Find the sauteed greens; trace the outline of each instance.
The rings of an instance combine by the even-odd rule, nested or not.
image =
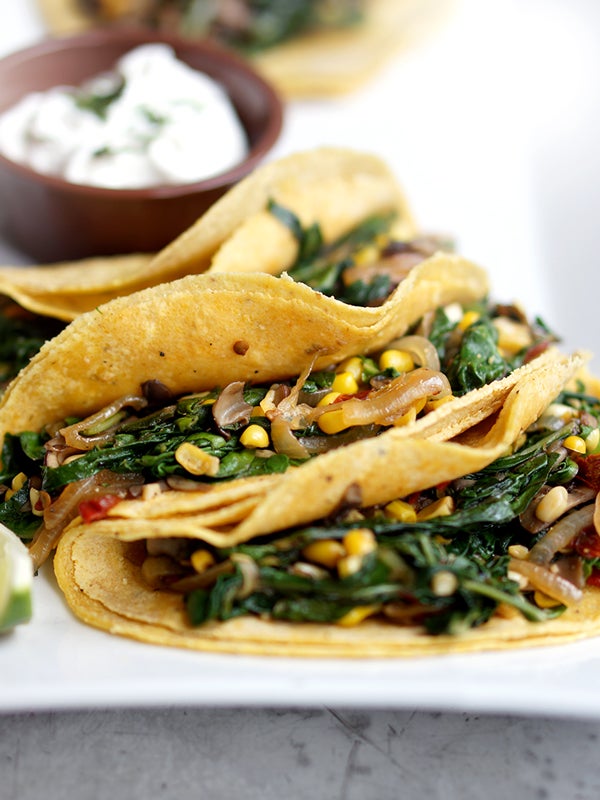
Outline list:
[[[520,611],[528,620],[541,621],[561,613],[576,598],[585,581],[598,582],[600,542],[592,549],[585,528],[571,533],[570,545],[554,553],[547,572],[558,583],[571,582],[563,601],[553,598],[552,578],[539,591],[537,581],[523,581],[518,561],[548,534],[549,525],[530,513],[551,488],[561,486],[580,504],[590,503],[598,487],[578,476],[580,459],[596,462],[600,455],[581,456],[571,449],[589,437],[597,444],[600,401],[575,392],[564,393],[527,435],[519,448],[477,473],[382,508],[354,510],[312,526],[228,549],[209,549],[215,565],[202,574],[175,578],[170,587],[186,592],[188,614],[193,625],[252,613],[292,621],[334,622],[352,626],[368,616],[381,615],[400,624],[422,623],[430,633],[457,633],[487,621],[494,612]]]
[[[60,322],[30,314],[12,303],[0,303],[0,396],[9,383],[37,352],[45,341],[55,335],[63,326]]]

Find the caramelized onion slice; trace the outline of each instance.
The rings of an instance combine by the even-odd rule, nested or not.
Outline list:
[[[279,414],[275,414],[271,420],[271,439],[274,449],[278,454],[282,454],[295,459],[306,459],[310,457],[309,451],[296,437],[293,433],[291,428],[291,424]]]
[[[252,412],[252,406],[245,401],[243,395],[245,384],[241,381],[234,381],[226,386],[222,391],[212,407],[212,411],[215,422],[221,428],[240,422],[247,423]]]
[[[527,560],[511,559],[508,569],[526,577],[534,588],[538,590],[567,606],[576,604],[582,599],[582,591],[572,583],[545,566]]]
[[[113,417],[117,416],[116,423],[120,422],[122,418],[119,414],[123,408],[128,407],[139,410],[147,406],[147,400],[143,397],[135,395],[126,395],[114,401],[96,413],[70,426],[64,427],[59,431],[68,446],[86,451],[107,440],[114,430]]]
[[[376,424],[391,425],[420,400],[431,398],[441,398],[451,393],[450,383],[443,373],[424,368],[419,368],[394,379],[382,388],[371,392],[366,399],[353,398],[315,409],[315,419],[328,412],[334,411],[342,414],[345,426]]]
[[[541,565],[548,565],[557,552],[567,547],[579,532],[593,523],[594,511],[594,504],[590,503],[564,516],[550,528],[546,534],[531,548],[528,558],[529,562]]]
[[[80,504],[85,500],[104,494],[120,494],[125,495],[129,486],[139,484],[143,479],[139,476],[130,474],[120,475],[106,470],[102,470],[96,474],[67,485],[56,500],[44,509],[43,518],[43,523],[36,533],[29,551],[35,569],[39,568],[48,557],[56,545],[65,527],[78,515]]]
[[[422,367],[437,371],[440,371],[440,361],[438,353],[432,342],[424,336],[416,335],[406,335],[395,340],[388,345],[388,348],[407,351],[412,357],[415,363]]]
[[[536,506],[540,499],[550,490],[551,486],[545,485],[529,504],[525,511],[520,514],[519,520],[523,528],[532,533],[538,533],[548,526],[548,522],[541,521],[536,515]],[[584,485],[574,487],[568,494],[567,504],[563,513],[592,500],[595,494],[594,490]]]
[[[594,506],[593,520],[593,524],[597,534],[600,536],[600,492],[596,494]]]

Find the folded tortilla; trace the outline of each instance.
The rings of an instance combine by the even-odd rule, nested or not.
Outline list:
[[[328,624],[283,622],[248,616],[191,627],[180,595],[150,590],[140,574],[138,543],[124,542],[80,527],[66,532],[59,545],[54,563],[57,580],[73,613],[82,621],[101,630],[150,644],[210,652],[275,656],[335,658],[377,658],[434,656],[490,650],[505,650],[562,644],[600,635],[600,590],[588,588],[581,602],[556,619],[535,625],[519,615],[507,617],[495,616],[484,626],[465,631],[458,635],[429,636],[422,627],[400,626],[371,619],[364,620],[357,628]]]
[[[454,635],[430,636],[420,626],[400,626],[377,619],[367,619],[354,628],[332,624],[282,622],[249,616],[191,627],[182,595],[150,588],[142,577],[143,540],[157,536],[198,537],[224,548],[277,528],[280,522],[292,526],[327,515],[351,482],[360,487],[366,506],[474,472],[499,457],[538,416],[581,366],[581,358],[553,356],[537,369],[529,368],[514,384],[493,424],[468,437],[468,443],[424,440],[401,429],[385,433],[375,441],[360,443],[318,458],[280,478],[275,486],[266,486],[257,511],[231,532],[213,537],[187,508],[170,509],[170,518],[156,519],[150,511],[152,504],[131,500],[126,517],[119,518],[119,506],[114,507],[117,516],[87,525],[75,524],[62,536],[54,560],[57,581],[74,613],[86,623],[110,632],[151,643],[214,652],[323,657],[404,657],[547,645],[600,634],[600,591],[588,588],[582,601],[557,619],[535,625],[518,615],[496,615],[483,626]],[[136,503],[143,516],[131,513]]]
[[[537,419],[552,400],[585,363],[583,355],[564,356],[552,350],[503,379],[442,406],[409,425],[387,430],[376,437],[355,442],[320,455],[272,479],[266,486],[257,486],[253,494],[254,502],[244,507],[240,517],[237,496],[220,499],[219,507],[221,511],[231,503],[228,516],[206,514],[206,487],[197,492],[171,490],[148,500],[125,500],[112,507],[106,519],[91,524],[90,530],[130,541],[142,538],[163,538],[178,537],[200,539],[217,547],[231,547],[269,533],[299,526],[328,517],[343,505],[349,494],[358,495],[364,508],[386,503],[480,470],[507,451],[525,429]],[[495,418],[492,427],[481,430],[475,427],[488,418]],[[463,444],[458,437],[465,432],[470,433]]]
[[[70,416],[84,417],[124,395],[139,392],[141,382],[158,379],[177,395],[210,389],[235,381],[259,382],[297,376],[312,363],[315,370],[361,352],[373,352],[403,333],[428,310],[454,302],[467,303],[484,298],[488,288],[487,277],[481,269],[461,257],[438,254],[417,265],[382,306],[370,308],[350,306],[286,278],[254,273],[245,275],[226,273],[191,276],[117,299],[79,317],[45,345],[7,389],[0,404],[0,435],[37,429]]]
[[[386,164],[375,156],[341,148],[325,147],[285,157],[260,167],[221,198],[191,227],[157,254],[135,254],[40,266],[0,266],[0,291],[30,311],[68,321],[112,299],[192,274],[208,272],[263,272],[278,274],[289,268],[297,257],[298,243],[290,231],[266,209],[269,201],[274,201],[293,212],[305,227],[318,223],[326,243],[334,241],[371,215],[395,214],[394,235],[400,239],[411,239],[417,231],[411,211],[400,187]]]

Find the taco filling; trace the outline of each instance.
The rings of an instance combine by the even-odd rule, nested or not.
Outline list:
[[[327,95],[350,90],[370,76],[387,58],[431,30],[444,19],[453,5],[439,0],[318,0],[177,0],[37,0],[51,31],[58,34],[69,34],[86,30],[96,25],[126,26],[133,25],[146,27],[162,34],[198,39],[207,38],[237,51],[249,59],[282,91],[290,96]]]
[[[311,526],[265,537],[230,548],[217,548],[188,539],[147,540],[140,573],[150,588],[182,593],[190,626],[255,614],[264,619],[357,625],[368,617],[377,617],[391,624],[405,626],[422,625],[429,634],[457,634],[486,622],[494,614],[509,616],[520,612],[528,621],[546,621],[581,601],[584,586],[600,586],[600,538],[597,532],[600,510],[597,498],[599,486],[600,401],[579,391],[564,391],[527,432],[513,452],[502,457],[480,471],[377,507],[346,510]]]
[[[26,311],[17,305],[4,298],[0,300],[0,398],[10,382],[14,379],[21,369],[25,367],[46,341],[54,336],[61,329],[62,325],[54,320],[37,316]]]
[[[295,0],[284,2],[276,0],[219,0],[207,4],[204,0],[187,0],[175,2],[171,0],[147,0],[143,2],[116,3],[112,0],[77,0],[80,7],[103,21],[135,22],[163,30],[177,31],[188,36],[217,38],[224,43],[242,50],[251,52],[267,48],[307,31],[344,27],[355,24],[361,20],[365,0],[343,0],[333,3],[320,0]]]

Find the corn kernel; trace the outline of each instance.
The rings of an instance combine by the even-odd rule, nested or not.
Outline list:
[[[495,616],[499,617],[503,619],[514,619],[520,616],[520,611],[508,603],[504,603],[500,602],[496,608],[495,612]]]
[[[372,615],[378,613],[380,606],[378,605],[368,605],[364,606],[358,606],[352,609],[340,618],[337,620],[337,624],[346,627],[351,627],[360,624],[363,620]]]
[[[568,490],[563,486],[554,486],[545,494],[537,504],[534,511],[536,517],[541,521],[547,523],[552,523],[566,512],[568,505]]]
[[[197,549],[191,556],[191,565],[196,572],[200,574],[206,571],[210,567],[214,565],[215,561],[214,557],[210,551],[203,549]]]
[[[399,427],[403,426],[415,421],[418,415],[424,408],[427,402],[426,398],[420,398],[401,416],[396,418],[393,423],[394,426]]]
[[[493,324],[498,333],[498,347],[510,354],[514,354],[530,346],[532,342],[532,338],[531,333],[528,327],[522,323],[518,322],[507,317],[499,317],[493,320]]]
[[[310,561],[328,568],[335,568],[346,553],[345,549],[341,542],[333,539],[324,539],[312,542],[305,547],[302,552],[304,557]]]
[[[31,507],[31,511],[33,515],[38,516],[43,516],[43,508],[38,508],[38,504],[40,500],[40,491],[32,486],[29,492],[29,499]]]
[[[323,396],[318,403],[318,406],[324,406],[333,404],[336,400],[340,397],[341,393],[332,391]]]
[[[376,547],[376,539],[374,534],[369,528],[357,528],[347,533],[343,538],[343,544],[348,555],[356,555],[363,556],[373,551]]]
[[[394,427],[401,427],[410,424],[416,420],[417,416],[417,410],[414,406],[409,408],[407,412],[399,417],[396,418],[393,423]]]
[[[181,466],[193,475],[207,475],[212,476],[216,475],[219,469],[220,462],[218,458],[207,453],[197,446],[190,442],[184,442],[175,450],[175,459]]]
[[[462,317],[457,326],[461,331],[465,331],[469,327],[479,320],[480,316],[479,312],[473,310],[469,310],[464,313]]]
[[[353,375],[349,372],[341,372],[336,375],[332,384],[332,390],[341,394],[354,394],[358,391],[359,387],[357,382]]]
[[[318,419],[318,426],[325,434],[334,434],[346,429],[348,425],[345,420],[344,412],[342,408],[337,408],[322,414]]]
[[[445,516],[452,514],[454,510],[454,501],[452,497],[448,496],[445,496],[433,502],[425,507],[417,513],[417,520],[421,521],[433,519],[438,517]]]
[[[553,598],[538,590],[535,590],[533,598],[536,604],[541,608],[552,608],[561,605],[560,601]]]
[[[358,555],[347,555],[340,559],[337,564],[338,575],[341,579],[351,576],[360,570],[362,566],[362,557]]]
[[[408,351],[395,349],[390,349],[383,352],[379,358],[378,364],[381,371],[390,368],[396,369],[399,372],[411,372],[415,367],[413,359]]]
[[[416,512],[413,506],[406,502],[401,500],[395,500],[385,505],[385,510],[388,516],[400,522],[410,523],[415,522],[417,517]]]
[[[373,245],[366,245],[353,255],[353,260],[355,264],[362,265],[375,262],[378,258],[379,254],[378,248]]]
[[[14,476],[11,482],[11,487],[14,492],[17,492],[23,487],[27,480],[27,476],[24,472],[20,472]]]
[[[455,399],[453,395],[449,394],[439,399],[433,399],[427,400],[424,407],[424,411],[427,413],[434,411],[441,406]]]
[[[513,558],[520,560],[524,560],[528,558],[529,550],[526,546],[518,544],[508,546],[508,554]]]
[[[597,427],[592,430],[585,439],[586,448],[586,452],[590,453],[596,450],[596,449],[600,443],[600,428]]]
[[[268,447],[270,442],[268,433],[261,425],[251,424],[243,432],[240,437],[240,443],[245,447],[249,449],[262,448]]]
[[[455,592],[459,585],[458,580],[455,574],[448,570],[441,570],[432,575],[431,585],[431,589],[436,596],[443,597],[451,596]]]
[[[580,453],[582,454],[586,453],[586,446],[585,442],[583,438],[579,436],[572,435],[565,438],[563,442],[564,447],[574,452]]]
[[[362,382],[363,370],[363,364],[361,359],[356,356],[348,358],[341,362],[336,371],[337,372],[348,372],[353,376],[357,383]]]

